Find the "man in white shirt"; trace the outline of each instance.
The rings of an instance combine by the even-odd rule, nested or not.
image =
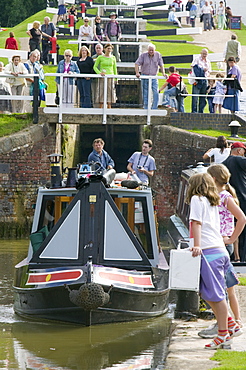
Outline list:
[[[199,97],[198,96],[192,96],[192,113],[197,113],[197,109],[198,99],[199,98],[199,113],[203,113],[203,111],[206,105],[206,96],[205,98],[207,87],[207,81],[206,79],[202,80],[199,79],[193,84],[192,89],[192,94],[198,95],[197,94],[203,95]],[[194,72],[197,77],[209,77],[211,70],[211,64],[207,57],[208,55],[208,51],[207,49],[203,49],[200,56],[194,58],[194,59],[191,66],[192,67]]]
[[[201,13],[203,17],[204,29],[204,31],[211,30],[212,28],[211,22],[211,18],[213,10],[209,3],[209,1],[205,1],[205,3],[201,9]]]

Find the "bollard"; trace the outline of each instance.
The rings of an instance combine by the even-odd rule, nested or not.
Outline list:
[[[199,314],[199,302],[200,302],[198,293],[197,292],[184,290],[180,290],[178,291],[177,292],[177,300],[175,312],[175,318],[184,318],[198,316]]]
[[[69,24],[71,36],[74,36],[74,22],[75,24],[74,19],[74,15],[72,14],[70,15],[69,16]]]
[[[81,3],[81,14],[83,19],[84,19],[86,11],[86,7],[85,3]]]
[[[57,63],[57,39],[56,37],[52,37],[50,38],[51,46],[51,50],[49,50],[49,54],[51,54],[51,57],[53,61],[53,64],[56,65]]]

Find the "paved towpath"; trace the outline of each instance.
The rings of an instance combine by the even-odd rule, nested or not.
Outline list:
[[[205,370],[211,369],[217,367],[219,364],[215,361],[209,360],[215,352],[214,350],[208,350],[203,347],[212,340],[210,339],[202,339],[197,334],[200,330],[208,327],[208,326],[215,321],[199,320],[195,322],[187,322],[180,320],[174,320],[174,324],[176,327],[173,334],[166,363],[165,369],[170,370],[177,370],[181,369],[196,370],[200,369]],[[235,351],[246,351],[246,287],[238,286],[236,290],[240,306],[242,322],[244,323],[244,333],[240,336],[233,339],[232,350]]]

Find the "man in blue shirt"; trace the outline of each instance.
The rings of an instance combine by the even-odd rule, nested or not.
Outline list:
[[[88,158],[88,162],[97,162],[101,164],[101,168],[105,170],[114,168],[115,165],[113,160],[110,156],[103,148],[105,143],[104,142],[101,138],[98,138],[94,140],[92,145],[93,147],[93,151],[89,154]]]
[[[128,159],[128,163],[127,170],[132,174],[136,174],[138,177],[142,182],[143,183],[148,185],[149,181],[149,177],[153,176],[156,169],[155,160],[149,153],[152,148],[152,141],[148,139],[145,139],[142,145],[142,151],[133,153],[131,157]]]

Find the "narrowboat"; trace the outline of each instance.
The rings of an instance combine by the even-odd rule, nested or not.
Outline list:
[[[20,316],[37,320],[50,320],[74,323],[88,326],[96,324],[129,321],[150,318],[167,313],[169,292],[168,283],[169,269],[159,243],[156,219],[151,188],[139,185],[135,188],[123,187],[121,183],[110,185],[112,178],[92,172],[80,177],[74,186],[63,184],[54,180],[58,175],[53,167],[53,177],[51,187],[39,187],[27,257],[16,265],[14,284],[14,310]]]
[[[189,178],[193,175],[199,172],[206,172],[207,168],[202,162],[198,162],[196,167],[190,166],[186,169],[182,170],[181,174],[181,178],[179,187],[176,211],[169,219],[168,230],[167,230],[169,238],[173,247],[177,248],[178,244],[180,240],[189,240],[189,204],[185,203],[186,191],[187,191]],[[237,273],[246,273],[246,263],[239,262],[232,262],[232,263]],[[183,243],[185,248],[187,245]]]

